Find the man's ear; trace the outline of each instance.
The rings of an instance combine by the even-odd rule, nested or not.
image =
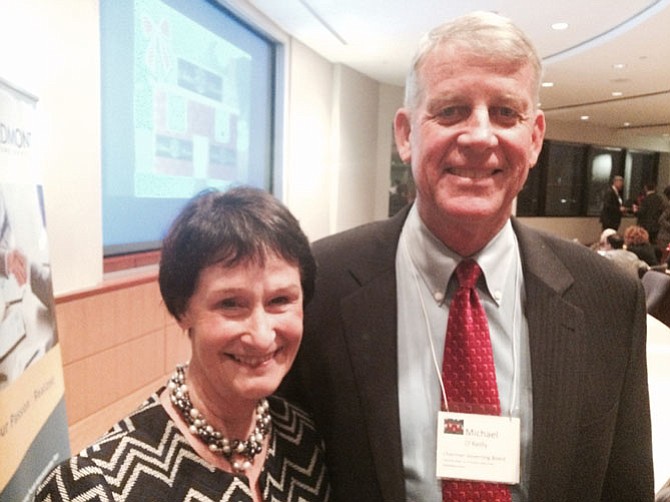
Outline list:
[[[531,159],[530,167],[532,168],[536,163],[541,152],[546,129],[545,117],[543,111],[538,110],[534,119],[531,143],[531,152],[530,161]]]
[[[411,145],[410,141],[411,127],[411,117],[409,109],[405,108],[400,108],[396,113],[394,120],[394,136],[396,145],[399,155],[405,164],[411,164]]]

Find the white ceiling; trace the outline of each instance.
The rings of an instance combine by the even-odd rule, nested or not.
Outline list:
[[[550,120],[572,122],[587,114],[591,123],[616,129],[625,128],[631,133],[657,136],[670,143],[670,82],[670,0],[629,0],[622,2],[607,0],[285,0],[247,0],[282,29],[332,62],[344,64],[381,82],[402,86],[420,35],[442,21],[476,9],[493,10],[513,19],[533,40],[544,62],[546,82],[554,82],[554,87],[541,89],[541,105]],[[564,21],[570,26],[561,32],[552,29],[551,24]],[[625,64],[623,69],[614,69],[614,64]],[[621,92],[622,96],[613,96],[612,92]]]

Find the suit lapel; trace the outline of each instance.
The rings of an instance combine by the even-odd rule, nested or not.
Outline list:
[[[405,496],[398,402],[397,340],[397,306],[395,260],[395,252],[401,229],[407,210],[381,227],[374,245],[378,248],[367,256],[374,256],[374,261],[359,264],[349,271],[362,286],[342,301],[342,309],[346,340],[364,415],[377,475],[385,500],[391,501],[404,500]]]
[[[536,501],[563,500],[569,488],[567,482],[570,478],[579,425],[580,391],[585,379],[586,347],[582,334],[584,313],[563,299],[563,295],[573,283],[572,275],[539,234],[529,230],[515,221],[514,226],[519,240],[527,299],[524,309],[528,321],[531,364],[533,404],[533,421],[530,500]]]

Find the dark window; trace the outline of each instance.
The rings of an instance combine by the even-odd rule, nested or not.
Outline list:
[[[611,184],[612,177],[616,175],[623,175],[623,170],[624,150],[617,148],[606,148],[593,146],[589,147],[587,168],[588,178],[588,198],[586,215],[591,216],[599,216],[602,206],[604,193]],[[627,190],[624,185],[624,192]]]
[[[613,176],[619,175],[624,177],[624,200],[626,205],[632,205],[643,190],[645,183],[656,181],[658,173],[659,153],[627,149],[622,148],[597,146],[551,140],[545,140],[537,165],[530,171],[529,176],[517,199],[517,216],[599,216],[602,205],[602,198],[605,191],[610,185]]]
[[[634,150],[630,150],[626,152],[624,174],[624,180],[625,199],[633,203],[638,203],[641,195],[645,195],[644,188],[645,184],[657,181],[659,154],[655,152],[646,152]],[[628,186],[628,191],[625,190]]]
[[[544,215],[549,216],[577,216],[582,212],[584,185],[584,160],[586,153],[586,148],[582,145],[563,143],[550,143],[548,150],[546,173],[547,171],[545,210]]]

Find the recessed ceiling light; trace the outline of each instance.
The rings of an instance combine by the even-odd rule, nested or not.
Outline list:
[[[615,91],[610,94],[614,97],[619,97],[623,95],[623,92],[619,91]]]
[[[579,118],[583,121],[585,121],[589,120],[590,117],[587,115],[583,115]]]
[[[542,84],[541,84],[543,88],[550,88],[554,86],[554,83],[552,82],[542,82]]]
[[[620,70],[626,68],[626,64],[622,63],[616,63],[612,65],[613,69],[618,70]]]
[[[569,26],[567,22],[556,22],[551,25],[551,28],[558,31],[564,30],[568,28]]]

